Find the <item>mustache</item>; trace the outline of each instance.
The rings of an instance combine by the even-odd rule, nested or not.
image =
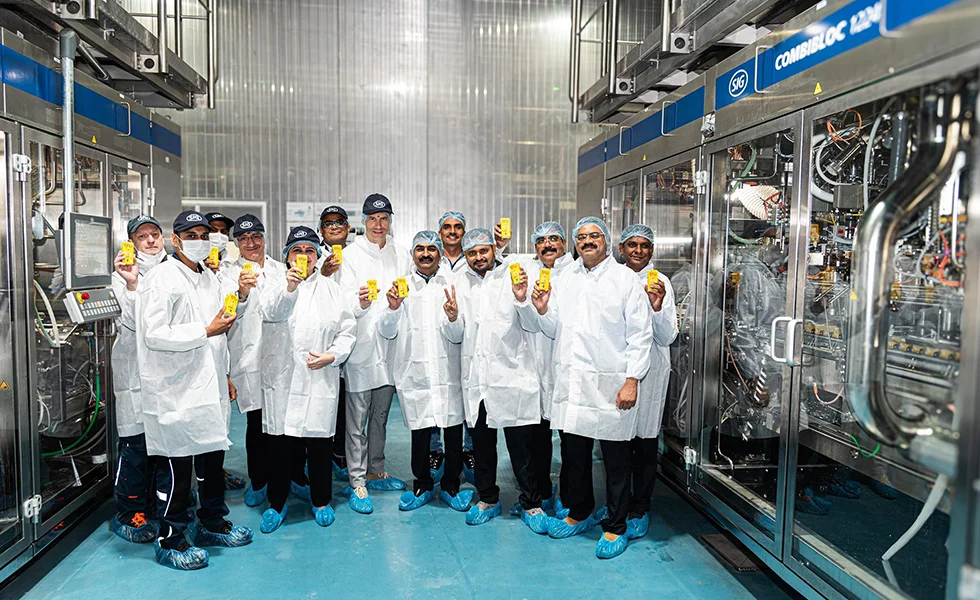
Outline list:
[[[433,258],[429,256],[423,256],[418,259],[420,263],[430,263],[434,261],[434,258]]]
[[[597,244],[589,242],[590,243],[583,244],[582,248],[583,250],[588,249],[597,249]]]
[[[543,248],[542,253],[548,253],[557,252],[557,248],[550,246]]]

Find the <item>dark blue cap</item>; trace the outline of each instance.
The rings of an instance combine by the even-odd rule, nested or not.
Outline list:
[[[257,216],[250,214],[244,214],[237,219],[234,224],[233,237],[237,237],[245,233],[252,232],[257,232],[264,233],[265,231],[264,226]]]
[[[343,217],[344,220],[349,220],[348,214],[346,210],[342,207],[336,205],[332,205],[327,207],[321,212],[320,218],[321,222],[328,214],[337,214]]]
[[[205,216],[208,222],[217,221],[222,221],[230,228],[235,225],[235,221],[219,212],[214,212],[208,213]]]
[[[300,243],[307,243],[312,244],[316,249],[318,257],[321,252],[320,245],[320,240],[317,233],[311,228],[304,226],[299,226],[291,229],[283,249],[283,257],[286,258],[291,247]]]
[[[372,194],[367,197],[363,204],[362,213],[366,215],[383,212],[389,214],[393,213],[390,200],[385,196],[381,194]]]
[[[213,232],[213,229],[204,215],[196,211],[183,211],[175,218],[173,225],[173,233],[179,233],[197,227],[202,226]]]
[[[127,232],[130,234],[134,233],[139,227],[145,224],[150,224],[154,225],[162,231],[162,227],[158,221],[154,217],[146,215],[141,215],[129,220],[127,227]]]

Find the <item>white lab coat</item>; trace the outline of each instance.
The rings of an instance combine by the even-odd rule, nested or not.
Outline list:
[[[393,341],[390,352],[392,375],[398,394],[403,420],[410,430],[437,427],[444,428],[462,424],[464,413],[460,367],[460,344],[450,342],[441,333],[440,326],[444,318],[445,289],[451,285],[451,273],[441,267],[428,283],[415,271],[408,279],[410,293],[398,310],[392,311],[388,306],[379,324],[379,334]]]
[[[659,437],[671,368],[670,347],[678,333],[674,292],[669,277],[660,272],[659,278],[665,285],[666,293],[660,312],[650,311],[653,340],[650,358],[650,367],[646,376],[639,381],[637,406],[637,437],[651,439]],[[650,264],[635,274],[640,283],[640,289],[646,298],[647,272],[654,266]]]
[[[357,341],[344,369],[347,392],[363,392],[393,384],[388,363],[389,340],[378,335],[378,322],[388,308],[384,296],[394,280],[410,274],[412,262],[408,252],[394,243],[390,235],[383,249],[367,240],[366,236],[359,236],[344,251],[341,269],[349,271],[342,276],[354,286],[345,293],[353,294],[354,312],[357,322]],[[358,290],[372,278],[378,282],[378,300],[373,302],[368,309],[361,309],[357,299]]]
[[[462,344],[461,364],[465,414],[468,425],[474,427],[479,417],[479,405],[482,400],[486,406],[488,427],[497,428],[538,424],[541,420],[540,389],[531,340],[537,324],[518,317],[519,308],[513,295],[508,263],[498,265],[481,279],[469,266],[454,279],[460,316],[451,324],[443,312],[441,330],[449,341]],[[528,322],[528,329],[522,327],[522,322]]]
[[[335,281],[317,274],[302,282],[293,293],[287,291],[285,272],[269,276],[259,295],[259,311],[263,322],[262,343],[263,431],[268,434],[296,437],[330,438],[335,432],[340,389],[339,383],[341,367],[354,346],[356,322],[344,291]],[[318,370],[309,369],[306,362],[310,351],[335,355],[335,362]]]
[[[552,428],[599,440],[626,441],[636,436],[638,409],[621,410],[616,407],[616,396],[628,378],[642,379],[649,369],[652,338],[650,302],[636,282],[636,274],[609,256],[591,271],[585,269],[581,257],[561,273],[560,286],[553,287],[547,314],[538,318],[542,331],[555,341],[555,388],[552,399]]]
[[[454,274],[462,272],[467,266],[467,261],[465,257],[461,255],[454,265],[444,254],[440,260],[440,269],[454,273]]]
[[[137,360],[139,365],[147,449],[150,455],[173,457],[191,456],[226,449],[230,446],[226,424],[229,408],[227,383],[228,355],[225,335],[207,337],[206,328],[224,304],[218,280],[210,270],[192,271],[176,258],[171,258],[156,267],[141,281],[136,305],[137,323]],[[245,312],[248,302],[239,304],[239,316]]]
[[[540,383],[542,412],[543,418],[547,420],[551,419],[551,404],[555,383],[554,360],[554,340],[539,331],[532,336],[532,345]],[[539,259],[528,262],[525,266],[528,278],[528,298],[530,298],[539,276],[540,270],[543,266]],[[551,270],[551,286],[555,285],[560,277],[561,272],[575,262],[570,253],[566,253],[555,261],[555,265]]]
[[[262,331],[262,316],[259,310],[252,310],[240,316],[227,334],[227,340],[230,359],[229,375],[237,390],[237,403],[240,414],[262,408],[262,365],[260,347]],[[284,276],[287,269],[284,264],[266,255],[264,260],[265,266],[260,268],[257,262],[248,261],[240,257],[237,261],[230,263],[223,263],[218,275],[222,285],[223,295],[237,291],[239,278],[244,264],[248,262],[254,262],[257,278],[256,286],[248,295],[259,294],[271,277]]]

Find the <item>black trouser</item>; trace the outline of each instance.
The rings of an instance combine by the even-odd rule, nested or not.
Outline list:
[[[541,431],[543,423],[539,424],[504,428],[504,435],[514,472],[520,491],[519,501],[524,510],[540,508],[542,500],[551,495],[550,470],[551,452],[548,452],[546,466],[542,456]],[[543,488],[547,488],[547,497],[543,493]],[[550,439],[550,423],[548,423],[548,434]],[[547,480],[546,485],[541,482]]]
[[[570,509],[569,517],[580,522],[588,518],[595,506],[592,470],[592,453],[595,440],[565,432],[563,440],[562,488],[561,493],[563,504]],[[631,450],[629,441],[611,441],[599,440],[605,466],[606,488],[606,505],[609,512],[608,516],[602,523],[602,527],[605,532],[621,535],[625,533],[630,494],[631,462]]]
[[[343,458],[345,459],[346,455],[345,443],[346,421],[346,386],[344,378],[340,378],[340,387],[339,396],[340,400],[338,404],[336,423],[332,446],[332,451],[334,459]]]
[[[131,520],[134,514],[140,512],[153,514],[153,499],[154,467],[153,460],[147,454],[145,434],[119,438],[119,459],[114,488],[114,496],[116,508],[120,516],[120,522],[127,523]]]
[[[193,457],[179,457],[175,458],[155,457],[157,468],[157,508],[160,521],[160,530],[161,546],[168,549],[174,549],[185,539],[184,534],[193,518],[189,509],[189,501],[192,473],[197,462],[198,482],[200,505],[196,515],[203,525],[210,530],[218,530],[229,511],[224,501],[225,487],[223,469],[224,451],[215,451]]]
[[[463,426],[462,424],[444,429],[445,439],[444,451],[445,453],[444,472],[441,482],[441,488],[453,497],[458,493],[460,485],[460,474],[462,467],[462,452]],[[413,489],[417,496],[422,491],[432,491],[434,486],[429,465],[429,451],[433,428],[424,428],[410,432],[412,436],[411,461],[413,474],[415,479]]]
[[[300,438],[284,436],[268,436],[271,450],[271,465],[268,494],[270,507],[281,513],[290,492],[290,480],[296,481],[295,474],[290,474],[291,468],[295,472],[295,465],[308,461],[310,499],[312,506],[321,507],[328,506],[331,495],[332,472],[331,467],[332,438]]]
[[[247,423],[245,442],[248,476],[253,490],[260,490],[268,484],[268,474],[271,467],[269,461],[270,453],[267,436],[263,431],[262,419],[263,419],[262,409],[256,409],[246,413]]]
[[[533,426],[532,439],[532,459],[535,469],[538,492],[542,500],[550,499],[553,491],[552,487],[551,472],[553,453],[552,432],[550,420],[542,420],[540,424]]]
[[[499,488],[496,484],[497,454],[497,429],[487,427],[487,414],[485,404],[480,402],[478,421],[470,430],[473,443],[473,449],[475,465],[474,478],[480,501],[493,505],[499,501]]]
[[[631,459],[632,487],[628,510],[628,518],[640,518],[650,510],[651,497],[655,486],[658,466],[658,438],[647,439],[636,437],[630,441]]]

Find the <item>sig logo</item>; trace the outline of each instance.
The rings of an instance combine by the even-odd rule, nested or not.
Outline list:
[[[302,238],[307,236],[307,232],[304,230],[300,230],[296,232],[295,232],[294,236],[297,238]]]
[[[243,221],[240,225],[241,230],[242,229],[247,229],[253,227],[253,222],[249,221]]]
[[[748,83],[748,75],[746,69],[740,69],[734,73],[729,83],[729,92],[732,97],[739,97],[746,91]]]
[[[380,200],[377,200],[373,202],[373,206],[376,208],[384,208],[386,203]]]
[[[196,222],[203,221],[203,217],[201,215],[194,213],[187,215],[186,220],[189,222]]]

